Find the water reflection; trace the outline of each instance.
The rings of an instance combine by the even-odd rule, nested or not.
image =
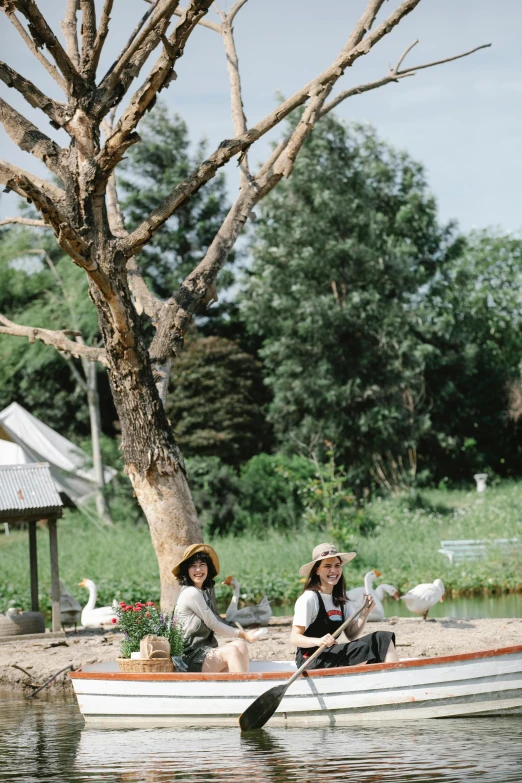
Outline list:
[[[0,781],[26,783],[173,783],[324,783],[343,781],[357,783],[428,783],[454,783],[478,781],[482,783],[520,783],[522,776],[522,719],[515,717],[427,721],[413,725],[407,723],[354,728],[266,729],[243,737],[236,729],[191,729],[95,730],[85,729],[75,705],[68,702],[40,702],[0,701]]]
[[[455,598],[447,598],[444,603],[437,604],[430,611],[429,617],[468,618],[522,618],[522,593],[516,593],[497,596],[482,596]],[[405,617],[413,617],[402,601],[386,600],[384,603],[385,617],[391,617],[395,615]],[[285,606],[272,606],[274,616],[290,616],[294,607],[287,605]]]

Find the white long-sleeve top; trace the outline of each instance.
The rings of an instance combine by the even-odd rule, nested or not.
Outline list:
[[[221,622],[206,602],[202,591],[194,586],[184,586],[179,595],[175,611],[178,619],[182,625],[184,637],[188,640],[198,636],[201,629],[202,624],[209,628],[213,633],[234,638],[239,638],[239,630]]]

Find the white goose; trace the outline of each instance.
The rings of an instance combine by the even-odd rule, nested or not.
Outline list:
[[[372,594],[374,598],[375,606],[374,608],[368,617],[368,621],[375,622],[381,621],[385,619],[385,614],[383,605],[383,601],[386,595],[390,596],[396,600],[399,600],[399,592],[396,587],[382,582],[375,590]]]
[[[230,623],[238,623],[244,627],[256,624],[263,625],[267,625],[272,615],[272,611],[267,597],[265,594],[257,606],[246,606],[240,609],[238,608],[238,604],[240,593],[240,584],[234,577],[228,576],[222,584],[233,587],[233,595],[225,615],[226,621]]]
[[[83,579],[78,585],[89,590],[89,598],[88,602],[81,612],[81,624],[85,627],[99,627],[106,624],[113,624],[113,619],[117,620],[113,606],[109,606],[96,608],[97,590],[95,583],[89,579]]]
[[[363,604],[365,595],[372,595],[375,601],[375,592],[373,588],[373,584],[374,580],[382,575],[379,571],[373,569],[367,573],[364,578],[364,587],[357,587],[346,592],[349,600],[354,606],[354,610],[358,610]]]
[[[410,612],[421,615],[426,620],[430,608],[440,601],[444,601],[445,589],[441,579],[435,579],[433,583],[426,583],[420,584],[410,590],[401,597]]]

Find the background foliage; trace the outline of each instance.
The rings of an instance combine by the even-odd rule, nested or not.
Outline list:
[[[519,485],[508,482],[490,490],[484,501],[468,493],[474,472],[488,472],[489,483],[521,478],[522,354],[521,315],[522,241],[519,234],[504,235],[492,228],[462,236],[454,224],[442,225],[421,164],[382,141],[372,127],[342,123],[330,114],[310,135],[292,173],[260,206],[240,247],[218,282],[220,302],[199,312],[171,375],[167,412],[186,459],[188,477],[205,536],[218,543],[227,571],[237,570],[249,600],[266,591],[276,601],[292,600],[302,587],[295,573],[319,537],[358,549],[353,584],[373,565],[401,588],[440,575],[454,592],[519,590],[521,577],[513,561],[493,551],[487,561],[452,571],[434,555],[441,539],[521,536]],[[115,531],[96,531],[70,511],[63,528],[62,568],[70,585],[87,575],[99,584],[101,602],[158,599],[158,576],[149,533],[121,468],[116,419],[105,370],[99,369],[104,459],[120,471],[108,488]],[[15,227],[0,229],[0,312],[18,323],[65,328],[77,323],[88,343],[100,339],[83,272],[62,257],[45,231]],[[88,412],[83,392],[77,387],[68,362],[53,349],[0,334],[0,408],[15,401],[89,451]],[[204,143],[193,145],[184,121],[160,105],[145,119],[142,144],[130,149],[121,187],[128,226],[133,228],[204,154]],[[185,274],[201,259],[229,207],[224,178],[220,175],[186,202],[138,259],[157,294],[170,297]],[[0,539],[0,606],[29,605],[24,534]],[[48,605],[44,556],[41,600]],[[46,252],[61,279],[46,262]]]

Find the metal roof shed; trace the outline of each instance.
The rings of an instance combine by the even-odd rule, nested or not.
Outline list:
[[[56,520],[63,515],[63,504],[52,477],[49,463],[28,463],[30,464],[0,466],[0,520],[18,528],[23,523],[29,523],[29,543],[31,590],[31,611],[39,611],[38,592],[38,577],[36,523],[40,520],[46,520],[49,532],[51,576],[52,618],[52,632],[59,632],[61,627],[60,618],[60,595],[57,532]]]

